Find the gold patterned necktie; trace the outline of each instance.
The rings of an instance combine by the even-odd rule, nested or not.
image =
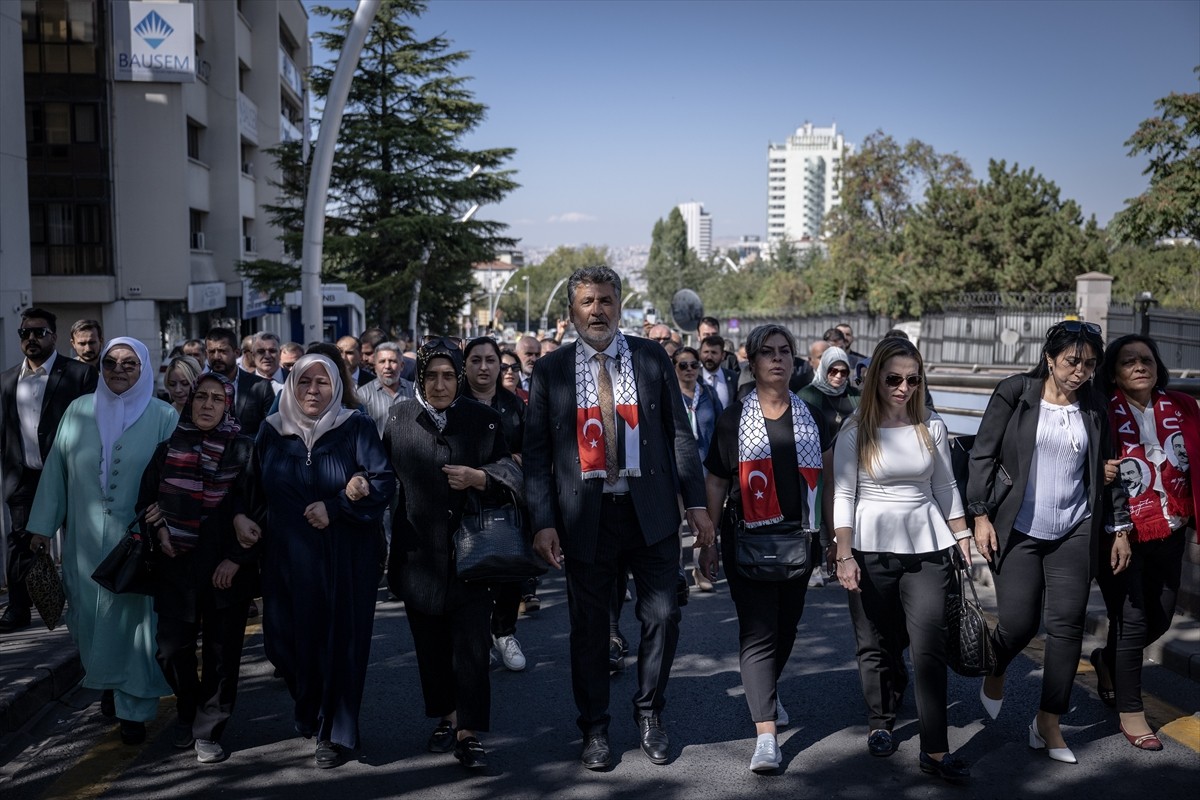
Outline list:
[[[616,430],[614,397],[611,377],[606,365],[609,356],[603,353],[597,353],[595,357],[598,363],[598,392],[605,446],[606,480],[610,485],[616,482],[619,476],[618,449]]]

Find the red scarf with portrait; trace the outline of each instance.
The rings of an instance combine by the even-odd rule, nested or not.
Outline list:
[[[1129,509],[1136,541],[1149,541],[1167,538],[1172,532],[1168,517],[1185,518],[1192,516],[1194,505],[1189,451],[1184,450],[1184,459],[1180,460],[1175,450],[1176,442],[1183,448],[1184,409],[1162,389],[1154,389],[1151,401],[1155,425],[1154,438],[1164,453],[1164,459],[1157,469],[1147,456],[1138,420],[1140,415],[1135,412],[1123,392],[1117,390],[1109,401],[1108,410],[1111,427],[1118,442],[1120,460],[1131,459],[1139,463],[1143,476],[1148,478],[1145,491],[1129,500]]]

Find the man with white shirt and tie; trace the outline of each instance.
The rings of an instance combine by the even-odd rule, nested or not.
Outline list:
[[[272,382],[272,389],[277,395],[282,388],[288,372],[280,366],[281,342],[276,334],[269,332],[261,332],[255,335],[253,346],[255,358],[255,366],[256,374]]]
[[[714,391],[720,402],[720,409],[726,408],[737,395],[738,374],[725,368],[722,364],[725,358],[724,339],[718,335],[710,335],[701,340],[700,354],[703,370],[700,379]]]
[[[97,371],[86,363],[60,356],[56,351],[56,316],[45,309],[30,308],[22,312],[21,326],[17,331],[24,356],[20,364],[0,373],[0,409],[4,410],[0,430],[0,450],[3,460],[3,495],[9,509],[11,528],[8,539],[9,557],[7,574],[9,585],[9,603],[0,621],[0,633],[19,630],[29,625],[31,601],[24,583],[24,572],[30,562],[27,558],[29,535],[25,528],[43,467],[64,412],[75,398],[95,391],[98,377]]]

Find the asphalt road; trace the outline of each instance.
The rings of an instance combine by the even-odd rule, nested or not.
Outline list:
[[[900,750],[888,759],[871,758],[866,751],[865,712],[854,661],[853,639],[844,590],[835,586],[811,590],[795,651],[781,683],[781,696],[791,716],[791,727],[781,734],[784,768],[776,775],[756,775],[746,769],[755,741],[738,674],[736,617],[723,582],[715,594],[695,595],[686,609],[664,720],[672,741],[672,761],[663,767],[650,764],[640,752],[628,710],[636,679],[631,669],[612,678],[614,769],[605,773],[589,773],[578,764],[580,743],[570,691],[565,596],[561,576],[543,581],[541,612],[519,622],[518,635],[530,664],[522,674],[493,667],[493,731],[483,739],[492,763],[485,774],[467,774],[450,755],[432,755],[423,748],[434,723],[424,718],[410,633],[400,603],[379,603],[362,722],[363,746],[354,759],[331,771],[313,767],[313,743],[292,734],[289,697],[264,657],[257,627],[248,639],[238,707],[223,742],[233,755],[222,765],[199,765],[191,752],[171,747],[172,702],[168,697],[144,747],[126,748],[98,712],[98,693],[80,688],[50,706],[0,754],[0,792],[5,800],[89,798],[363,798],[611,798],[753,798],[766,790],[784,797],[877,798],[969,797],[974,798],[1195,798],[1200,773],[1199,685],[1152,665],[1145,670],[1152,724],[1164,726],[1165,751],[1151,754],[1133,749],[1117,731],[1116,715],[1099,703],[1085,658],[1063,729],[1081,764],[1061,765],[1028,748],[1026,729],[1036,709],[1041,674],[1036,646],[1012,666],[1002,715],[988,723],[977,699],[979,682],[950,675],[950,745],[973,764],[973,783],[954,788],[919,772],[917,734],[911,692],[896,730]],[[627,607],[623,629],[635,642],[636,621]]]

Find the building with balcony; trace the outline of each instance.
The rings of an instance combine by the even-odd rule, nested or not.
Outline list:
[[[687,230],[687,246],[694,251],[702,261],[707,261],[712,251],[712,218],[704,209],[702,202],[686,202],[677,206],[684,220]]]
[[[258,257],[284,261],[284,253],[264,207],[277,202],[276,171],[268,148],[303,136],[305,97],[303,76],[309,66],[308,17],[301,0],[184,0],[144,3],[121,0],[25,0],[0,7],[0,85],[4,109],[24,108],[24,136],[11,148],[15,114],[0,115],[4,246],[0,253],[0,284],[16,288],[18,303],[42,305],[60,316],[60,351],[66,347],[61,331],[79,317],[101,319],[107,337],[130,335],[147,342],[156,361],[163,350],[218,323],[233,323],[267,312],[245,292],[238,263]],[[151,78],[122,79],[115,56],[134,35],[142,36],[149,13],[170,5],[189,7],[192,26],[191,73],[181,82]],[[158,18],[158,37],[189,35],[184,24],[177,31]],[[2,339],[6,365],[16,351]],[[28,230],[19,243],[8,231]],[[2,330],[16,329],[4,317]]]
[[[841,168],[843,159],[853,152],[853,145],[847,145],[835,125],[828,128],[818,128],[807,122],[782,144],[768,143],[768,190],[767,223],[768,241],[775,242],[786,238],[795,242],[818,242],[822,236],[822,225],[825,215],[840,202]]]

